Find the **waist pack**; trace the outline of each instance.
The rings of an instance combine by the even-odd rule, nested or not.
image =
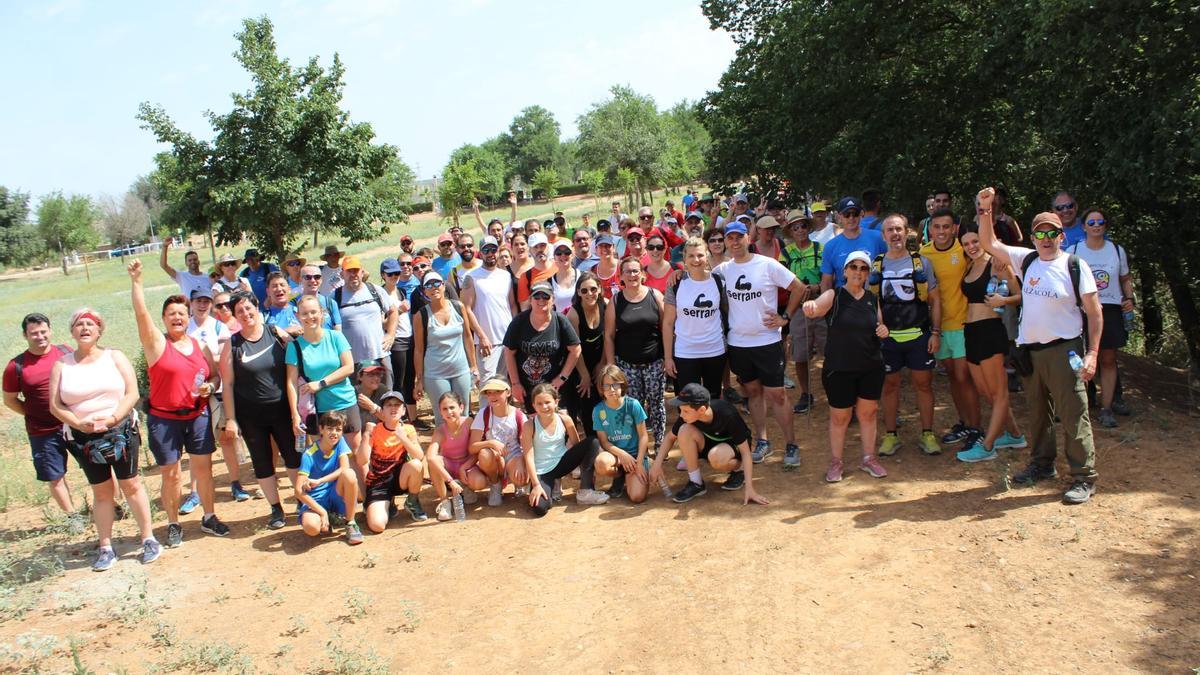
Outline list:
[[[134,432],[131,427],[130,415],[115,427],[91,438],[82,444],[81,450],[93,463],[100,464],[115,465],[125,460],[130,440],[130,434]]]

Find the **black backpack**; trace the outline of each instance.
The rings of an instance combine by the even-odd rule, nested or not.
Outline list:
[[[346,307],[354,307],[373,302],[377,304],[380,308],[381,318],[386,316],[386,311],[377,287],[369,282],[364,282],[371,296],[371,300],[351,303],[347,305],[343,304],[343,292],[344,286],[336,289],[333,294],[334,300],[340,310]]]
[[[423,319],[423,336],[426,349],[428,346],[428,341],[430,318],[431,314],[430,305],[427,303],[420,308],[420,312]],[[461,320],[465,321],[462,303],[453,299],[449,300],[452,307]]]
[[[13,359],[16,378],[19,383],[25,363],[25,358],[27,351],[23,351]],[[57,352],[60,357],[73,353],[73,350],[67,346],[59,344],[60,345],[51,345],[51,350]]]

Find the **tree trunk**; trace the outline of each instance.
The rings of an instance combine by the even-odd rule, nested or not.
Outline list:
[[[1185,274],[1172,274],[1165,277],[1166,281],[1171,293],[1189,354],[1191,363],[1195,367],[1200,367],[1200,313],[1197,309],[1195,298]],[[1183,265],[1179,264],[1177,269],[1186,269]]]
[[[312,245],[314,249],[319,247],[318,237],[319,233],[319,228],[316,226],[314,226],[313,233],[313,241]]]
[[[60,251],[60,261],[62,269],[64,275],[69,275],[69,271],[67,261],[65,254],[65,249],[62,244],[61,240],[59,241]]]
[[[1157,265],[1146,258],[1142,257],[1133,260],[1139,283],[1138,307],[1140,311],[1143,329],[1145,353],[1149,354],[1155,346],[1161,344],[1163,333],[1163,311],[1158,294],[1159,278],[1159,271]]]
[[[207,233],[208,244],[210,248],[210,254],[212,261],[212,265],[216,267],[217,262],[215,251],[215,241],[212,229],[212,224],[208,223],[206,227]]]

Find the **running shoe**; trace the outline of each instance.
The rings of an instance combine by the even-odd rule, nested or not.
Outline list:
[[[773,454],[773,450],[770,445],[769,441],[765,439],[758,439],[752,453],[752,460],[754,464],[761,464],[765,459]]]
[[[1129,416],[1133,413],[1130,408],[1124,401],[1114,400],[1110,409],[1116,414],[1122,416]]]
[[[494,483],[489,486],[489,494],[487,502],[488,506],[496,507],[502,505],[503,495],[502,493],[503,487],[500,483]]]
[[[941,441],[944,444],[950,444],[957,443],[965,439],[969,431],[967,427],[961,420],[953,426],[949,432],[942,436]]]
[[[181,525],[177,523],[169,523],[167,528],[166,547],[169,548],[176,548],[182,545],[183,541],[183,531]]]
[[[686,463],[685,459],[681,457],[676,466],[676,470],[682,472],[687,471]]]
[[[793,408],[793,413],[798,414],[804,414],[809,412],[812,408],[814,400],[812,394],[806,393],[800,396]]]
[[[967,463],[972,463],[995,460],[998,454],[994,451],[989,451],[980,440],[977,440],[965,449],[956,453],[956,458],[960,461]]]
[[[141,559],[141,564],[146,565],[153,563],[160,557],[162,550],[161,544],[156,540],[152,538],[144,541]]]
[[[434,427],[433,423],[428,420],[423,418],[418,418],[413,424],[414,428],[420,431],[433,431]]]
[[[1014,483],[1026,485],[1032,485],[1041,480],[1047,480],[1057,478],[1057,472],[1055,466],[1043,467],[1030,463],[1025,469],[1014,475],[1012,479]]]
[[[875,455],[868,455],[863,458],[859,468],[875,478],[885,478],[887,475],[886,469],[880,463]]]
[[[785,375],[784,378],[784,385],[785,389],[794,389],[796,385],[794,381],[789,376]]]
[[[525,497],[529,495],[531,490],[530,486],[526,485],[522,485],[515,488],[514,492],[514,496],[519,497]]]
[[[799,467],[801,462],[800,455],[800,449],[798,445],[792,443],[786,445],[785,454],[783,461],[784,467]]]
[[[585,505],[599,505],[607,503],[610,497],[604,492],[592,489],[585,489],[581,488],[576,493],[576,500],[578,504]]]
[[[843,462],[839,459],[832,459],[824,479],[828,483],[833,483],[840,482],[843,478]]]
[[[671,500],[676,503],[685,503],[695,498],[706,494],[706,486],[703,482],[696,483],[689,480],[685,486],[676,492]]]
[[[465,504],[462,495],[451,496],[450,502],[451,502],[453,516],[456,522],[464,522],[466,518]]]
[[[469,486],[464,484],[460,481],[457,481],[462,490],[461,495],[465,505],[475,505],[478,501],[478,495]]]
[[[450,521],[453,517],[452,507],[449,499],[444,499],[438,503],[435,509],[435,516],[438,522],[443,522]]]
[[[268,529],[275,530],[282,529],[286,524],[286,518],[285,513],[281,505],[275,504],[277,505],[272,505],[269,518],[267,525]]]
[[[239,481],[231,481],[231,494],[235,501],[241,502],[246,501],[251,499],[251,494],[246,491],[242,486]]]
[[[1024,435],[1018,436],[1014,436],[1005,431],[996,441],[993,446],[993,449],[1013,448],[1017,449],[1026,448],[1028,444]]]
[[[923,431],[919,443],[920,449],[924,454],[930,456],[942,454],[942,448],[936,435],[931,431]]]
[[[103,547],[98,550],[97,556],[92,566],[92,570],[96,572],[108,571],[115,563],[117,558],[112,548]]]
[[[617,499],[623,497],[625,494],[625,476],[623,473],[619,473],[613,480],[609,488],[606,492],[610,499]],[[561,490],[560,492],[560,500],[561,498]]]
[[[178,511],[180,515],[188,515],[200,506],[200,500],[198,494],[195,492],[191,492],[181,503]]]
[[[201,531],[219,537],[225,537],[230,533],[230,529],[214,514],[201,520]]]
[[[345,535],[348,545],[354,546],[363,543],[364,539],[361,530],[355,521],[350,521],[346,523],[346,528]]]
[[[1116,428],[1118,424],[1113,411],[1110,407],[1109,409],[1101,409],[1098,418],[1099,425],[1105,428]]]
[[[1063,494],[1063,501],[1068,504],[1082,504],[1090,500],[1095,491],[1094,484],[1082,480],[1078,480]]]
[[[413,520],[417,522],[421,522],[428,519],[428,515],[424,511],[416,495],[409,494],[405,501],[405,508],[408,512]]]
[[[722,490],[731,491],[741,489],[745,486],[745,475],[743,470],[737,470],[729,473],[727,479],[722,483],[721,488]]]
[[[882,440],[877,453],[881,456],[894,456],[902,444],[896,432],[886,432]]]

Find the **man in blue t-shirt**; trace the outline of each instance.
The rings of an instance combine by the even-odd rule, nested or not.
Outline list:
[[[254,248],[249,248],[245,253],[243,262],[248,266],[241,271],[239,276],[246,279],[250,285],[252,291],[257,298],[261,306],[266,303],[267,279],[272,272],[278,272],[279,268],[275,264],[263,262],[259,252]]]
[[[440,274],[443,279],[449,279],[453,269],[463,263],[462,258],[454,249],[455,239],[453,234],[447,232],[438,237],[438,250],[439,254],[432,259],[431,264],[432,269]]]
[[[1062,225],[1064,240],[1062,248],[1066,249],[1084,240],[1086,236],[1082,222],[1078,215],[1078,204],[1072,195],[1065,191],[1060,191],[1055,197],[1052,204],[1055,213],[1058,217]]]
[[[845,282],[843,267],[848,256],[855,251],[865,251],[872,260],[888,250],[880,232],[861,228],[862,209],[860,201],[852,197],[844,197],[837,204],[836,209],[843,232],[830,240],[824,247],[821,268],[821,285],[822,291],[842,286]]]

